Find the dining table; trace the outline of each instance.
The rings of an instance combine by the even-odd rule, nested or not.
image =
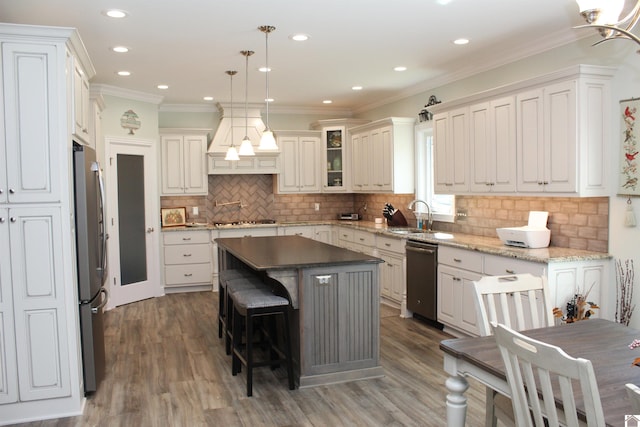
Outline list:
[[[632,405],[626,394],[625,383],[640,384],[640,367],[632,365],[632,361],[640,355],[640,349],[634,350],[628,348],[634,339],[640,339],[640,331],[613,321],[591,318],[577,322],[536,329],[521,331],[524,335],[559,347],[572,357],[578,357],[590,360],[594,369],[605,419],[606,426],[625,427],[625,415],[633,415]],[[503,360],[493,336],[450,339],[441,341],[440,348],[444,353],[444,370],[450,375],[445,384],[448,392],[446,399],[447,413],[447,425],[451,427],[464,426],[466,419],[467,399],[465,393],[469,386],[466,378],[471,377],[505,396],[510,396],[511,392],[507,382]],[[585,417],[584,405],[580,391],[577,389],[575,396],[579,417]],[[555,403],[561,407],[562,403],[558,396]]]

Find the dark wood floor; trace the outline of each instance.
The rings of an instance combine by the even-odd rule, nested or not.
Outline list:
[[[268,368],[258,368],[254,374],[253,398],[246,398],[246,380],[243,374],[233,377],[230,371],[230,360],[217,336],[217,293],[206,292],[169,295],[116,308],[106,313],[107,376],[97,392],[88,400],[83,416],[23,424],[21,426],[45,427],[96,426],[381,426],[445,426],[446,419],[443,358],[438,346],[440,340],[451,337],[414,319],[400,319],[397,310],[381,306],[381,357],[385,378],[288,391],[284,367],[273,371]],[[470,379],[467,426],[480,426],[484,424],[484,387]]]

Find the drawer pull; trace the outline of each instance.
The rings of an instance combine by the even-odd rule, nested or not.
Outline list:
[[[191,277],[192,275],[192,273],[185,273],[184,276],[187,277]]]
[[[462,262],[462,260],[457,258],[453,258],[454,263],[455,262],[459,262],[457,263]]]
[[[189,241],[192,239],[189,237],[183,237],[182,240],[185,241]]]
[[[461,278],[457,277],[453,277],[453,280],[458,282],[462,280]]]
[[[359,238],[360,241],[364,242],[366,240],[363,238]]]
[[[190,253],[186,254],[183,254],[183,257],[190,257],[193,255]]]
[[[316,276],[316,280],[317,279],[319,284],[329,284],[331,277],[331,275],[324,275],[320,276]]]
[[[506,269],[505,268],[505,272],[508,274],[516,274],[514,270]]]
[[[386,248],[387,247],[391,247],[391,244],[389,243],[385,243]]]

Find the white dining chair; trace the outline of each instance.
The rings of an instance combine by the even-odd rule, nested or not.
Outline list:
[[[628,383],[624,386],[626,387],[627,394],[631,402],[633,410],[633,414],[640,415],[640,388],[634,384]]]
[[[478,328],[482,336],[492,335],[491,322],[501,323],[515,330],[522,330],[541,327],[551,326],[555,323],[548,293],[546,278],[534,276],[530,274],[517,274],[504,276],[486,276],[473,283],[476,304]],[[491,388],[487,388],[486,399],[486,419],[485,423],[487,427],[495,427],[499,419],[505,426],[515,426],[514,416],[511,403],[508,398],[500,395]]]
[[[590,360],[572,357],[559,347],[530,338],[504,325],[492,323],[492,329],[505,366],[507,381],[511,390],[513,406],[516,423],[519,427],[548,426],[552,427],[561,425],[571,427],[583,425],[592,426],[604,426],[604,416],[594,371]],[[578,418],[574,395],[574,387],[580,389],[586,416],[586,423]],[[561,399],[563,409],[556,408],[556,398]]]

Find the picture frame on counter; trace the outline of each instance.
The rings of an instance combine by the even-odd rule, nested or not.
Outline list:
[[[162,227],[185,226],[186,224],[186,207],[173,207],[171,208],[161,208],[161,221]]]
[[[640,98],[633,98],[620,101],[621,120],[622,120],[621,126],[620,181],[618,191],[618,195],[640,195],[640,126],[637,119],[640,112]]]

